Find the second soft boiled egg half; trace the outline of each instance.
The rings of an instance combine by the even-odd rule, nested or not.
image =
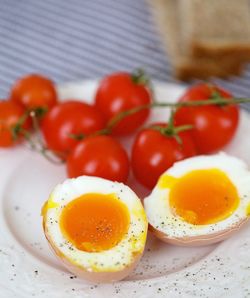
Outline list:
[[[157,184],[150,195],[144,200],[144,204],[150,227],[154,234],[163,241],[177,245],[187,246],[211,244],[225,239],[235,232],[248,220],[250,213],[250,174],[245,163],[236,158],[223,153],[213,155],[192,157],[176,163],[160,177]]]
[[[145,245],[148,225],[145,213],[142,205],[139,199],[131,189],[123,184],[106,180],[101,178],[82,176],[75,179],[68,179],[63,183],[58,185],[51,194],[42,211],[44,232],[47,239],[50,245],[58,257],[70,271],[78,276],[93,282],[113,282],[124,278],[131,272],[139,260],[143,252]]]

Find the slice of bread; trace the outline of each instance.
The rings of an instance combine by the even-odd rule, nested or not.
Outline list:
[[[240,60],[236,59],[231,59],[231,57],[222,57],[221,59],[205,58],[201,57],[195,58],[187,54],[188,51],[185,47],[182,41],[180,31],[180,19],[177,0],[153,0],[155,1],[148,1],[151,6],[154,17],[163,38],[163,43],[166,49],[176,77],[182,80],[188,80],[192,78],[196,78],[205,79],[214,76],[223,77],[227,77],[231,75],[239,75],[242,70],[242,64]]]
[[[178,0],[181,23],[181,29],[182,39],[185,47],[191,51],[190,53],[195,56],[206,56],[221,57],[227,55],[241,58],[246,60],[250,60],[250,0]]]

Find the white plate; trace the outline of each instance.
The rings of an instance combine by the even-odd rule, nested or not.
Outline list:
[[[65,179],[66,175],[64,166],[56,166],[48,162],[38,154],[30,151],[22,145],[14,149],[0,150],[0,294],[0,298],[15,297],[48,297],[59,298],[70,297],[121,297],[208,297],[245,297],[250,294],[250,226],[246,227],[234,237],[220,244],[197,248],[184,248],[167,245],[149,235],[145,253],[137,269],[125,280],[115,284],[93,285],[74,277],[64,269],[50,251],[42,231],[40,212],[41,206],[54,186]],[[243,159],[250,165],[250,141],[249,136],[250,116],[242,110],[240,126],[237,134],[232,143],[224,150]],[[98,81],[86,81],[75,84],[68,84],[59,88],[59,95],[62,100],[69,98],[84,99],[91,103]],[[161,101],[174,101],[183,91],[182,87],[170,84],[155,83],[156,98]],[[168,110],[157,109],[153,111],[150,121],[155,120],[167,120]],[[141,196],[147,192],[141,187],[130,176],[129,183]],[[131,139],[127,138],[123,142],[128,149],[131,144]]]

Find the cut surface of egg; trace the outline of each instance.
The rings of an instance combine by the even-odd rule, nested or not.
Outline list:
[[[214,243],[225,239],[240,228],[249,218],[250,200],[250,173],[245,163],[239,159],[223,153],[213,155],[192,157],[176,163],[161,176],[152,192],[144,201],[144,205],[150,226],[155,235],[164,241],[179,245],[204,245]]]
[[[125,278],[133,269],[139,260],[143,252],[146,240],[147,232],[147,219],[142,205],[139,199],[131,189],[123,184],[106,180],[101,178],[82,176],[74,179],[69,179],[55,187],[42,210],[43,224],[45,235],[50,245],[58,257],[71,272],[92,282],[111,282]]]

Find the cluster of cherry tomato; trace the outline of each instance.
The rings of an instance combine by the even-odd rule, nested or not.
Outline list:
[[[0,147],[10,147],[18,142],[31,131],[31,125],[30,113],[42,109],[45,113],[38,122],[46,147],[66,162],[68,177],[76,177],[80,175],[89,175],[98,176],[115,181],[126,182],[130,169],[130,164],[136,179],[144,186],[151,188],[155,185],[159,176],[176,161],[199,154],[207,154],[223,148],[232,138],[238,126],[239,110],[236,105],[212,105],[187,107],[183,106],[176,109],[172,115],[169,123],[153,123],[148,127],[136,132],[143,124],[150,114],[150,110],[147,106],[153,105],[151,89],[141,78],[141,74],[135,75],[119,72],[105,77],[100,83],[97,89],[93,105],[71,99],[62,102],[58,101],[56,90],[52,81],[40,75],[30,75],[20,79],[11,87],[10,100],[0,101]],[[219,97],[231,99],[232,95],[221,88],[202,83],[188,89],[178,101],[182,102],[204,100]],[[136,133],[132,149],[130,161],[126,151],[116,138]],[[119,114],[141,106],[146,107],[137,112],[129,114],[116,123],[111,130],[107,130],[109,123]]]

